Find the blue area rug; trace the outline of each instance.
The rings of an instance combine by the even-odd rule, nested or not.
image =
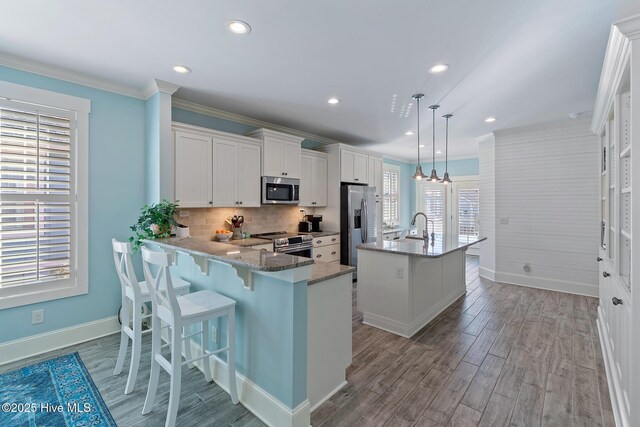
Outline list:
[[[101,396],[77,352],[0,375],[0,426],[49,427],[86,427],[90,426],[111,427],[116,425]]]

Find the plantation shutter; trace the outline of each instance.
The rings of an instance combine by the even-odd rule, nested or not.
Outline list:
[[[478,223],[477,221],[479,213],[479,190],[476,188],[461,188],[458,192],[458,234],[461,236],[479,236]]]
[[[388,222],[399,222],[399,173],[394,170],[383,170],[383,221]]]
[[[75,112],[61,110],[0,99],[0,288],[51,281],[69,279],[74,271],[72,234],[74,218],[75,198],[73,172],[75,128]]]
[[[433,231],[437,234],[441,234],[444,232],[445,214],[445,187],[441,185],[433,186],[427,184],[425,187],[424,198],[425,204],[424,211],[428,218],[433,221],[433,225],[429,224],[427,227],[430,233]]]

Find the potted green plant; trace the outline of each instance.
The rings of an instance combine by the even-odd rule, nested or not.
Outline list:
[[[133,251],[137,251],[142,244],[142,240],[147,239],[155,239],[169,237],[172,229],[178,225],[175,217],[179,204],[165,200],[156,204],[148,205],[143,206],[139,217],[137,223],[129,227],[135,234],[128,239],[132,244]]]

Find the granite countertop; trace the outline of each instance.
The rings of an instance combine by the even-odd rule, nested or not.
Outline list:
[[[260,271],[273,272],[291,269],[309,265],[314,263],[313,259],[309,258],[258,250],[230,244],[211,241],[207,239],[193,238],[180,238],[170,238],[154,240],[145,240],[145,243],[153,244],[173,250],[177,250],[195,255],[202,256],[254,270]]]
[[[315,238],[330,236],[334,235],[338,235],[341,233],[338,231],[321,231],[319,232],[300,232],[299,234],[303,235],[307,235],[309,234],[313,236]]]
[[[267,239],[251,238],[245,238],[241,239],[231,240],[227,242],[217,242],[220,243],[229,244],[243,247],[247,247],[266,244],[272,244],[273,242]]]
[[[368,250],[413,256],[430,257],[440,257],[456,251],[465,249],[474,244],[486,240],[486,237],[472,238],[461,237],[457,235],[446,235],[443,239],[443,235],[435,235],[435,245],[425,245],[423,239],[403,239],[387,241],[386,240],[358,245],[357,248],[361,250]]]
[[[341,265],[338,263],[331,262],[331,263],[319,261],[316,261],[313,266],[311,279],[308,281],[308,285],[314,284],[354,272],[356,269],[351,266]]]

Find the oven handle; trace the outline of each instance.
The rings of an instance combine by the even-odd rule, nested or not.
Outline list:
[[[289,246],[281,248],[278,248],[274,251],[277,253],[283,253],[298,252],[304,250],[309,250],[313,248],[313,246],[311,245],[307,245],[305,246]]]

